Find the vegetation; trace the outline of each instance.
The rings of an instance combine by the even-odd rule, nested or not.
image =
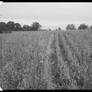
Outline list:
[[[88,28],[92,30],[92,26],[91,26]]]
[[[16,23],[13,21],[8,21],[7,23],[4,22],[0,22],[0,33],[10,33],[14,31],[48,31],[46,30],[52,31],[52,29],[48,28],[49,29],[44,29],[40,28],[43,26],[38,22],[33,22],[32,25],[24,24],[23,27],[20,23]],[[76,28],[74,24],[69,24],[66,26],[66,30],[85,30],[90,29],[88,30],[92,29],[92,26],[89,27],[88,25],[84,24],[80,24],[78,28]],[[58,29],[53,29],[55,30],[58,31],[56,30],[61,30],[62,31],[61,27],[56,28]]]
[[[80,30],[87,30],[88,29],[88,25],[84,24],[79,24],[81,25],[77,28]]]
[[[34,31],[38,30],[37,31],[41,28],[41,26],[38,22],[34,22],[32,25],[32,30],[36,30]]]
[[[0,33],[12,32],[13,31],[38,31],[41,27],[41,26],[38,22],[34,22],[31,26],[27,25],[23,25],[23,26],[22,28],[21,24],[13,22],[14,21],[10,21],[6,23],[4,22],[0,22]]]
[[[76,30],[75,25],[73,24],[69,24],[66,26],[66,30]]]
[[[26,90],[35,89],[62,89],[60,90],[67,89],[92,89],[92,68],[91,70],[92,64],[91,65],[92,57],[92,33],[89,31],[80,31],[82,32],[74,31],[63,31],[59,30],[60,31],[48,31],[26,32],[22,32],[18,33],[16,32],[9,34],[0,34],[0,87],[5,90],[10,90],[14,89],[23,90],[28,89]]]

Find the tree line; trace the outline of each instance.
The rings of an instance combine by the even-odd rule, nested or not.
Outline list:
[[[41,27],[41,25],[37,22],[33,22],[33,24],[31,25],[23,25],[23,27],[20,23],[16,23],[12,21],[10,21],[6,23],[4,22],[0,22],[0,33],[6,32],[19,31],[38,31]]]
[[[73,24],[69,24],[66,26],[66,30],[92,30],[92,26],[89,26],[84,23],[82,24],[80,24],[77,29],[76,26]],[[57,31],[58,30],[62,30],[61,27],[58,27]]]
[[[42,31],[41,30],[42,25],[38,22],[33,22],[32,25],[23,25],[23,26],[19,23],[15,23],[14,21],[10,21],[6,23],[4,22],[0,22],[0,33],[6,32],[19,31],[40,31],[38,30]],[[74,24],[69,24],[66,26],[66,30],[83,30],[92,29],[92,26],[89,26],[85,24],[80,24],[78,28],[76,28]],[[61,27],[58,27],[58,30],[62,30]]]
[[[85,30],[92,29],[92,26],[89,26],[85,24],[80,24],[77,29],[74,24],[69,24],[66,26],[66,30]]]

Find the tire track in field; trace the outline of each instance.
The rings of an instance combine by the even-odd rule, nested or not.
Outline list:
[[[81,90],[84,84],[83,83],[87,80],[87,76],[86,71],[85,73],[83,69],[84,65],[83,63],[82,65],[82,62],[83,60],[81,55],[84,53],[81,53],[81,51],[83,51],[81,48],[80,55],[79,53],[76,49],[76,48],[73,42],[68,36],[67,34],[64,34],[64,38],[65,42],[68,52],[68,59],[69,57],[71,62],[68,63],[70,63],[69,66],[70,73],[72,81],[74,82],[74,81],[76,82],[71,84],[75,85],[76,88],[79,89],[81,88]],[[84,77],[85,75],[85,79]]]
[[[69,60],[68,54],[70,51],[69,52],[66,45],[66,41],[64,40],[64,33],[62,32],[62,34],[58,33],[58,45],[59,45],[59,49],[58,52],[60,52],[61,53],[61,57],[59,57],[61,59],[59,63],[60,63],[60,65],[62,65],[63,68],[64,74],[67,80],[68,79],[70,83],[69,83],[69,85],[67,84],[68,88],[70,88],[70,89],[77,89],[77,87],[76,87],[75,83],[73,83],[74,81],[71,79],[71,76],[70,76],[70,71],[69,71],[70,69],[69,69],[69,62],[71,62],[71,60]],[[62,71],[62,68],[61,68],[61,71]],[[62,58],[62,59],[61,58]],[[61,67],[61,66],[60,67]]]
[[[47,89],[62,89],[62,85],[63,87],[61,79],[62,77],[60,79],[60,75],[62,71],[62,68],[60,71],[61,66],[65,64],[63,64],[64,63],[62,59],[61,60],[62,57],[60,55],[60,50],[58,44],[59,46],[58,41],[58,32],[55,32],[51,35],[47,49],[46,53],[47,51],[47,58],[45,62],[44,63],[44,77],[47,83]],[[60,65],[60,59],[62,63],[60,66],[59,63]]]
[[[58,39],[58,32],[54,32],[52,36],[48,45],[48,51],[47,49],[48,53],[48,60],[47,60],[49,72],[48,70],[49,73],[46,75],[49,75],[50,81],[54,87],[54,89],[63,89],[64,87],[64,83],[62,83],[63,81],[64,76],[61,76],[61,74],[64,74],[62,68],[66,67],[64,66],[65,64],[63,61],[62,56],[59,54],[61,54],[60,51]],[[63,42],[62,43],[63,45]]]
[[[44,63],[44,79],[47,84],[47,89],[55,89],[55,86],[54,88],[55,85],[53,85],[51,77],[50,69],[49,56],[51,53],[52,52],[50,48],[52,42],[54,38],[54,34],[52,34],[49,40],[49,41],[46,52],[46,57],[47,57]]]
[[[66,44],[66,41],[64,39],[64,35],[59,33],[60,32],[55,32],[51,35],[47,49],[47,58],[45,62],[44,63],[44,77],[46,81],[47,85],[47,89],[60,89],[67,88],[65,89],[69,88],[68,89],[70,88],[75,89],[77,88],[73,82],[73,80],[71,80],[71,77],[69,73],[69,66],[67,62],[68,60],[69,62],[68,58],[68,54],[66,46],[65,42]]]
[[[66,62],[65,61],[67,58],[67,53],[65,49],[65,44],[64,39],[62,34],[61,36],[59,32],[57,32],[56,35],[56,47],[58,59],[58,66],[60,70],[60,80],[63,80],[59,82],[62,82],[59,84],[62,84],[61,88],[63,89],[64,88],[68,89],[69,87],[70,78],[69,71],[69,67],[68,67]],[[63,33],[63,32],[62,31],[62,33]]]

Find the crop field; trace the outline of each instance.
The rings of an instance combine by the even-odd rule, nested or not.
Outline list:
[[[39,90],[37,89],[46,90],[50,89],[52,90],[57,89],[61,90],[66,89],[88,89],[86,90],[92,89],[92,32],[87,30],[77,31],[73,30],[74,31],[39,31],[27,32],[29,31],[21,32],[15,32],[4,34],[0,34],[0,87],[5,90],[16,90],[14,89],[21,90]]]

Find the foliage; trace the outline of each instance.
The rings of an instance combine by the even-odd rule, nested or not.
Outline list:
[[[9,21],[9,23],[8,21],[6,27],[7,25],[8,29],[12,30],[16,30],[14,29],[15,27],[14,23],[15,24],[13,21]]]
[[[58,30],[62,30],[61,27],[58,27],[57,31]]]
[[[34,31],[38,30],[37,31],[41,28],[41,26],[38,22],[34,22],[32,25],[32,30],[36,30]]]
[[[75,25],[73,24],[69,24],[66,26],[66,30],[76,30]]]
[[[5,22],[0,22],[0,33],[3,33],[4,30],[6,32],[7,28],[8,29]]]
[[[92,30],[92,26],[91,26],[88,28]]]
[[[28,31],[32,30],[32,27],[28,25],[23,25],[23,31]]]
[[[38,22],[34,22],[31,26],[27,25],[23,25],[23,28],[20,23],[16,23],[13,21],[9,21],[7,23],[3,22],[0,22],[0,33],[3,33],[17,31],[38,31],[41,27],[41,26]],[[45,31],[46,31],[46,30],[45,29]]]
[[[88,29],[88,25],[84,24],[79,24],[81,25],[77,28],[80,30],[84,30]]]
[[[16,31],[21,31],[22,29],[21,25],[19,23],[15,23],[14,26]]]

